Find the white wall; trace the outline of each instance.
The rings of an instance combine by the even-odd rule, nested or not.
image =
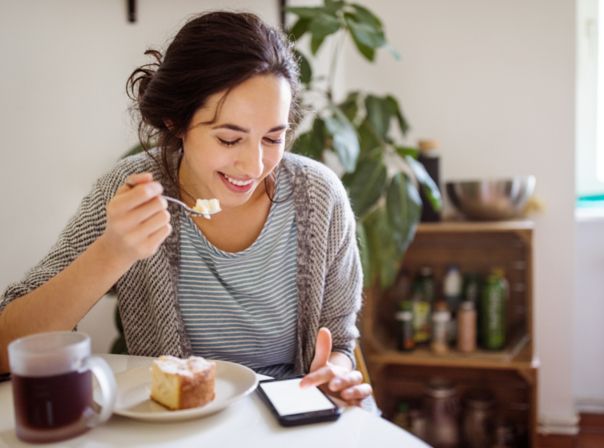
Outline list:
[[[443,178],[480,178],[533,173],[537,178],[537,194],[548,208],[536,221],[535,262],[536,346],[541,363],[539,395],[539,409],[542,423],[560,423],[559,430],[572,429],[575,419],[571,381],[571,345],[574,302],[574,220],[574,72],[575,10],[573,1],[553,0],[513,0],[494,2],[479,0],[436,0],[414,1],[365,0],[366,4],[384,19],[388,39],[402,54],[401,62],[394,61],[386,51],[380,54],[374,66],[347,52],[345,72],[347,86],[379,92],[392,92],[398,97],[412,126],[411,143],[420,136],[438,139],[442,150]]]
[[[135,67],[148,61],[142,54],[149,47],[162,47],[191,14],[218,7],[253,10],[271,24],[278,24],[277,2],[258,0],[174,0],[138,0],[138,23],[127,23],[125,0],[0,0],[0,145],[0,189],[3,193],[3,204],[0,216],[0,289],[18,279],[46,253],[69,218],[75,211],[80,199],[91,187],[95,179],[111,167],[122,154],[136,142],[135,126],[130,121],[125,86],[127,78]],[[113,302],[101,302],[79,327],[93,334],[93,350],[106,351],[115,333],[110,314]]]

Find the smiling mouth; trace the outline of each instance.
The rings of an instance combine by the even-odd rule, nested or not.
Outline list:
[[[251,189],[254,183],[254,179],[242,180],[231,177],[224,173],[219,172],[220,176],[228,187],[233,190],[239,192],[245,192]]]

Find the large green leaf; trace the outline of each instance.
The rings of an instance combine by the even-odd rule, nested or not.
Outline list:
[[[359,95],[359,91],[351,91],[347,96],[345,100],[341,103],[338,106],[351,123],[354,123],[358,113],[358,105],[357,103]]]
[[[310,143],[312,147],[309,153],[311,157],[317,160],[321,160],[323,152],[326,148],[325,139],[326,141],[326,133],[325,124],[321,117],[316,116],[311,130],[311,139]]]
[[[324,11],[331,14],[335,16],[341,9],[345,6],[346,2],[341,0],[325,0],[325,4],[323,8]]]
[[[293,40],[296,41],[309,30],[309,26],[311,22],[311,18],[307,17],[300,17],[288,32],[289,37]]]
[[[384,46],[386,42],[384,34],[382,30],[369,25],[365,23],[359,23],[355,21],[353,17],[347,16],[352,19],[347,21],[348,26],[354,38],[365,46],[374,49]]]
[[[293,143],[291,148],[291,152],[308,156],[310,156],[309,153],[312,149],[311,141],[312,139],[311,131],[309,131],[298,135]]]
[[[308,18],[312,19],[320,14],[324,13],[323,7],[286,7],[286,11],[290,13],[294,14],[302,18]]]
[[[360,23],[364,23],[376,29],[384,29],[381,20],[372,12],[366,8],[358,4],[351,4],[350,6],[355,10],[351,13],[356,17],[356,21]]]
[[[311,42],[311,51],[313,55],[315,55],[327,36],[336,32],[341,28],[341,24],[338,19],[326,14],[318,14],[311,22],[309,26],[309,31],[312,35]]]
[[[393,238],[385,211],[383,207],[378,207],[371,212],[364,221],[364,226],[367,237],[367,244],[369,249],[372,277],[369,281],[371,285],[375,279],[379,280],[382,288],[385,289],[392,285],[396,277],[398,271],[400,258],[397,254],[396,244]]]
[[[371,284],[371,281],[373,274],[371,270],[372,268],[368,242],[367,237],[364,226],[362,222],[357,222],[356,231],[359,249],[359,253],[363,272],[364,276],[364,287],[368,288]]]
[[[294,48],[294,54],[297,59],[300,72],[300,79],[302,83],[307,84],[312,80],[312,69],[310,64],[307,58],[301,52]]]
[[[369,123],[369,119],[366,117],[363,121],[358,127],[359,143],[362,151],[367,152],[373,150],[373,149],[382,145],[382,142],[376,135],[371,124]]]
[[[392,95],[388,95],[383,98],[384,103],[384,107],[388,110],[390,116],[396,118],[399,125],[400,130],[403,136],[409,131],[409,126],[404,116],[401,111],[398,101]]]
[[[355,168],[360,151],[358,138],[355,130],[352,124],[340,109],[335,106],[331,108],[333,114],[324,119],[327,131],[332,137],[333,143],[333,147],[343,167],[346,172],[352,172]]]
[[[365,99],[366,114],[368,121],[376,135],[383,140],[384,140],[389,130],[391,115],[391,111],[388,103],[383,99],[373,95],[368,95]]]
[[[424,166],[412,157],[407,156],[405,159],[409,165],[421,186],[424,195],[429,200],[430,204],[435,211],[440,211],[442,208],[442,198],[438,187],[425,169]]]
[[[292,152],[299,154],[301,154],[319,161],[322,160],[322,155],[325,148],[325,125],[322,119],[316,116],[312,128],[308,131],[298,136],[293,145]]]
[[[376,203],[383,194],[387,179],[387,170],[382,159],[370,159],[362,158],[359,162],[355,171],[347,175],[342,179],[348,191],[352,207],[357,217],[361,219]]]
[[[414,236],[416,227],[420,219],[421,209],[421,199],[413,183],[402,173],[397,173],[393,177],[388,188],[386,196],[386,206],[388,219],[400,256],[404,253]]]
[[[365,57],[368,61],[373,62],[375,58],[375,49],[365,44],[353,30],[354,23],[355,23],[353,18],[350,14],[346,13],[345,16],[346,20],[347,28],[352,39],[355,45],[363,57]]]
[[[417,158],[419,152],[418,148],[405,146],[401,146],[395,145],[394,148],[398,155],[402,157],[403,159],[408,156],[415,158],[413,159]]]

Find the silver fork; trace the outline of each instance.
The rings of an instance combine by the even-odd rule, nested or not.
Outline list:
[[[170,202],[172,202],[182,207],[189,215],[196,216],[202,216],[207,219],[211,219],[211,213],[203,213],[194,209],[190,207],[185,203],[175,198],[164,195],[160,196]],[[127,182],[126,183],[130,188],[134,188],[136,186]]]
[[[189,215],[198,216],[202,216],[206,218],[207,219],[211,219],[211,214],[209,213],[203,213],[193,209],[183,202],[179,200],[169,196],[162,195],[162,197],[166,200],[170,202],[172,202],[180,206],[185,209],[185,210]]]

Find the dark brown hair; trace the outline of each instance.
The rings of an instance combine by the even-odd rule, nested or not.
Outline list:
[[[171,154],[180,150],[182,143],[180,136],[186,131],[195,112],[204,105],[210,95],[223,91],[228,92],[237,85],[256,75],[274,75],[282,77],[289,82],[292,94],[289,120],[290,130],[287,139],[287,147],[291,144],[293,132],[301,119],[299,92],[299,70],[291,45],[280,31],[267,25],[256,14],[219,11],[199,15],[187,22],[177,34],[167,49],[163,58],[159,51],[149,49],[144,53],[153,57],[155,62],[138,67],[130,76],[127,83],[127,91],[134,104],[134,110],[140,114],[138,129],[140,143],[147,152],[151,146],[158,146],[161,151],[161,165],[177,188],[178,183],[170,166]]]

